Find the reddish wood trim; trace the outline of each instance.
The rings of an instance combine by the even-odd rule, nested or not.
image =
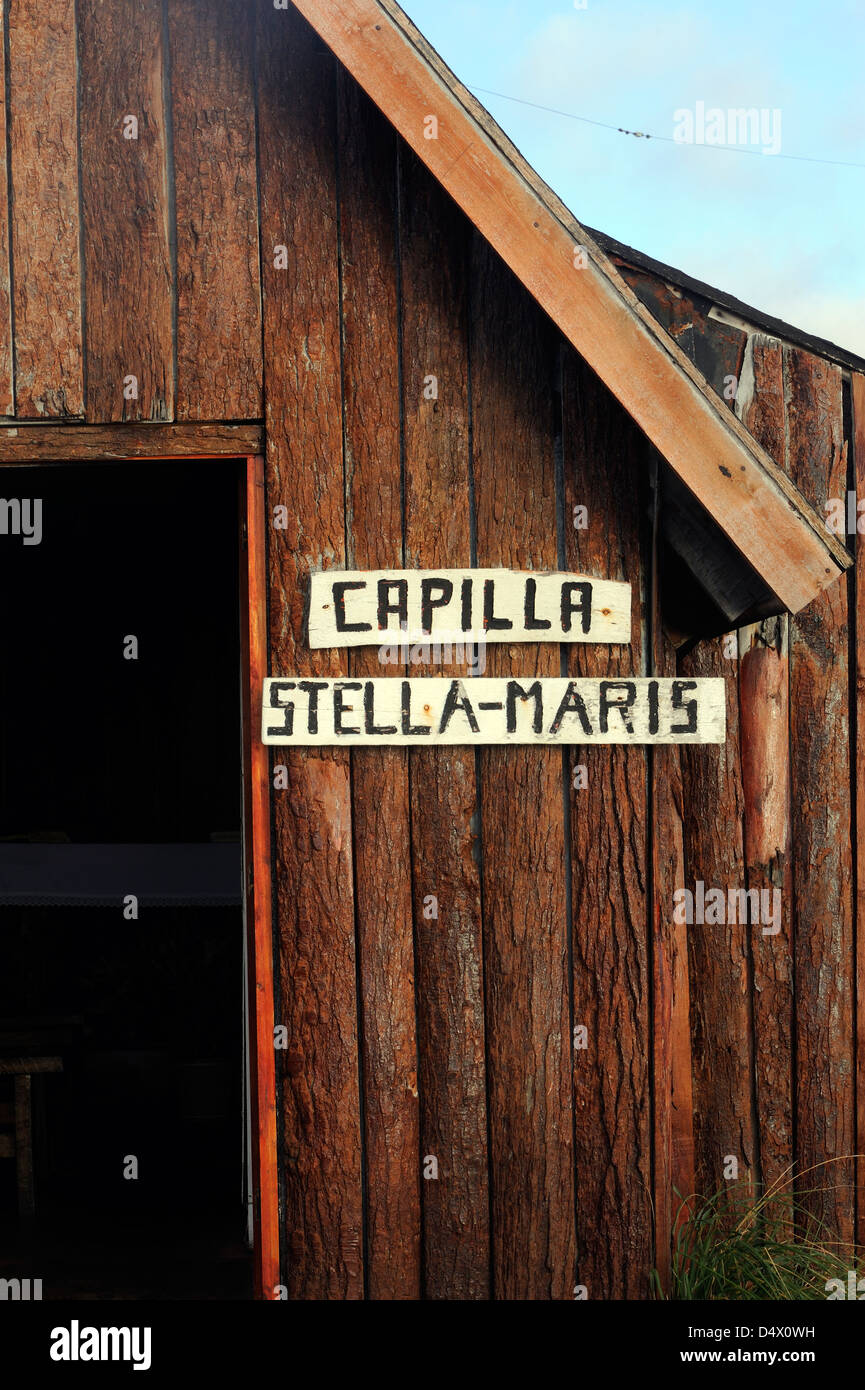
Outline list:
[[[855,578],[855,726],[856,732],[854,793],[855,797],[856,945],[856,1134],[857,1242],[865,1244],[865,759],[862,755],[865,750],[865,541],[857,532],[855,540],[857,562]],[[865,497],[865,376],[854,372],[851,377],[853,418],[853,454],[855,489],[858,498]]]
[[[251,891],[252,910],[246,921],[253,923],[248,955],[253,1159],[255,1292],[259,1299],[272,1300],[274,1287],[280,1282],[276,1118],[271,870],[270,865],[270,781],[268,749],[261,742],[258,720],[264,679],[267,674],[267,571],[264,460],[261,455],[246,458],[246,529],[247,585],[244,634],[248,661],[244,695],[245,822],[252,882],[247,884],[247,902]]]
[[[36,424],[0,424],[0,464],[25,466],[41,461],[121,460],[138,458],[157,459],[198,459],[253,456],[264,451],[264,430],[261,424],[226,425],[216,423],[169,425],[135,424],[100,425]]]
[[[392,0],[295,0],[295,5],[371,97],[626,409],[783,603],[794,612],[804,607],[850,565],[849,557],[796,488],[719,399],[681,349],[645,309],[610,262],[555,195],[547,188],[467,89],[462,86]],[[438,120],[436,138],[426,138],[430,114]],[[586,264],[575,266],[575,249],[586,250]]]

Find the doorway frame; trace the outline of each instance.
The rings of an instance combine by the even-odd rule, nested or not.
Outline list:
[[[248,972],[248,1039],[252,1120],[253,1238],[254,1297],[260,1300],[274,1300],[280,1279],[278,1182],[276,1147],[276,1077],[274,1042],[273,926],[270,851],[270,795],[269,752],[261,740],[259,720],[263,683],[268,673],[267,568],[267,535],[263,428],[259,425],[132,424],[95,425],[65,421],[61,423],[8,423],[0,425],[0,467],[35,467],[60,464],[146,462],[236,462],[245,468],[240,490],[246,506],[240,517],[241,701],[243,753],[243,791],[244,891]]]

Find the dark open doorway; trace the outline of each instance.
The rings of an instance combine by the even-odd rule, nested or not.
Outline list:
[[[252,1293],[244,995],[239,467],[233,462],[172,462],[42,466],[0,470],[6,525],[0,536],[0,608],[3,636],[0,694],[0,1132],[7,1137],[0,1161],[0,1277],[42,1279],[42,1298],[244,1298]],[[21,1114],[27,1101],[34,1181],[28,1206]]]

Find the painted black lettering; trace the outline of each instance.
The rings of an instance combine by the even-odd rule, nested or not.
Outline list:
[[[398,619],[398,624],[401,629],[407,628],[408,622],[408,581],[404,579],[378,580],[377,622],[380,631],[388,630],[389,625],[388,618],[390,614],[395,614]],[[396,602],[391,602],[389,595],[391,589],[395,589],[397,594]]]
[[[627,732],[634,733],[633,722],[630,715],[630,710],[636,699],[637,692],[635,683],[631,681],[601,681],[599,696],[599,728],[602,733],[608,732],[608,718],[610,710],[618,710],[621,715],[623,725]],[[625,698],[610,698],[614,692],[618,692]]]
[[[363,683],[357,682],[342,681],[334,683],[333,694],[334,724],[334,731],[336,735],[360,734],[360,728],[351,727],[343,727],[342,720],[343,713],[352,712],[351,706],[347,711],[343,704],[343,695],[345,691],[363,689]]]
[[[484,616],[483,621],[485,630],[503,630],[512,629],[513,625],[511,620],[504,618],[496,618],[494,614],[495,592],[495,579],[485,579],[484,584]]]
[[[421,582],[421,624],[423,633],[430,633],[432,629],[432,614],[434,609],[444,607],[450,603],[453,593],[453,582],[445,578],[438,577],[424,578]],[[437,598],[432,596],[437,589]]]
[[[422,736],[431,734],[430,726],[411,726],[411,694],[412,688],[410,680],[404,680],[402,684],[401,699],[401,731],[404,736]]]
[[[296,682],[279,681],[271,683],[270,692],[270,707],[276,709],[282,709],[285,713],[282,727],[268,727],[266,736],[293,735],[294,705],[293,700],[282,705],[278,698],[279,694],[284,691],[293,691],[296,687]]]
[[[298,688],[309,695],[308,716],[308,734],[318,734],[318,700],[319,692],[328,688],[329,681],[318,682],[305,680],[300,682]]]
[[[345,595],[348,590],[366,589],[366,581],[342,581],[333,583],[332,590],[337,632],[371,631],[371,624],[363,622],[359,623],[347,623],[345,613]]]
[[[538,619],[535,614],[537,581],[533,578],[527,578],[525,587],[524,608],[524,618],[526,630],[544,630],[551,628],[551,621],[547,619]]]
[[[461,709],[466,716],[470,728],[473,733],[480,733],[479,726],[471,703],[468,697],[462,682],[455,679],[451,683],[444,705],[439,730],[440,734],[446,730],[450,721],[457,709]]]
[[[582,632],[587,634],[590,629],[592,609],[592,593],[593,587],[591,583],[571,581],[562,583],[561,600],[561,623],[563,632],[570,632],[572,625],[572,614],[580,613]],[[579,596],[579,600],[575,603],[574,596],[576,592]]]
[[[583,733],[590,736],[593,731],[584,703],[576,688],[576,682],[570,681],[549,730],[551,734],[559,733],[565,714],[576,714],[579,718]]]
[[[671,704],[674,710],[683,710],[687,712],[688,719],[686,724],[674,725],[669,726],[671,733],[697,733],[697,700],[689,700],[683,704],[682,699],[684,691],[698,688],[695,681],[673,680]]]
[[[532,724],[533,731],[537,734],[542,731],[543,707],[542,688],[539,681],[535,681],[527,690],[517,680],[508,680],[506,695],[506,724],[507,732],[512,733],[516,732],[517,723],[516,718],[516,702],[518,698],[524,701],[530,699],[534,699],[534,706]]]
[[[396,726],[376,726],[374,722],[374,697],[375,687],[371,681],[367,681],[364,686],[364,695],[363,699],[365,718],[364,730],[367,735],[389,735],[397,732]]]

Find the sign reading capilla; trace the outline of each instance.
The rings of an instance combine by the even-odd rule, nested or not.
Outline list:
[[[472,642],[596,642],[628,644],[631,638],[630,585],[569,573],[521,573],[500,569],[439,570],[329,571],[311,576],[308,632],[310,648],[377,645],[389,638],[404,642],[433,641],[438,633]]]

